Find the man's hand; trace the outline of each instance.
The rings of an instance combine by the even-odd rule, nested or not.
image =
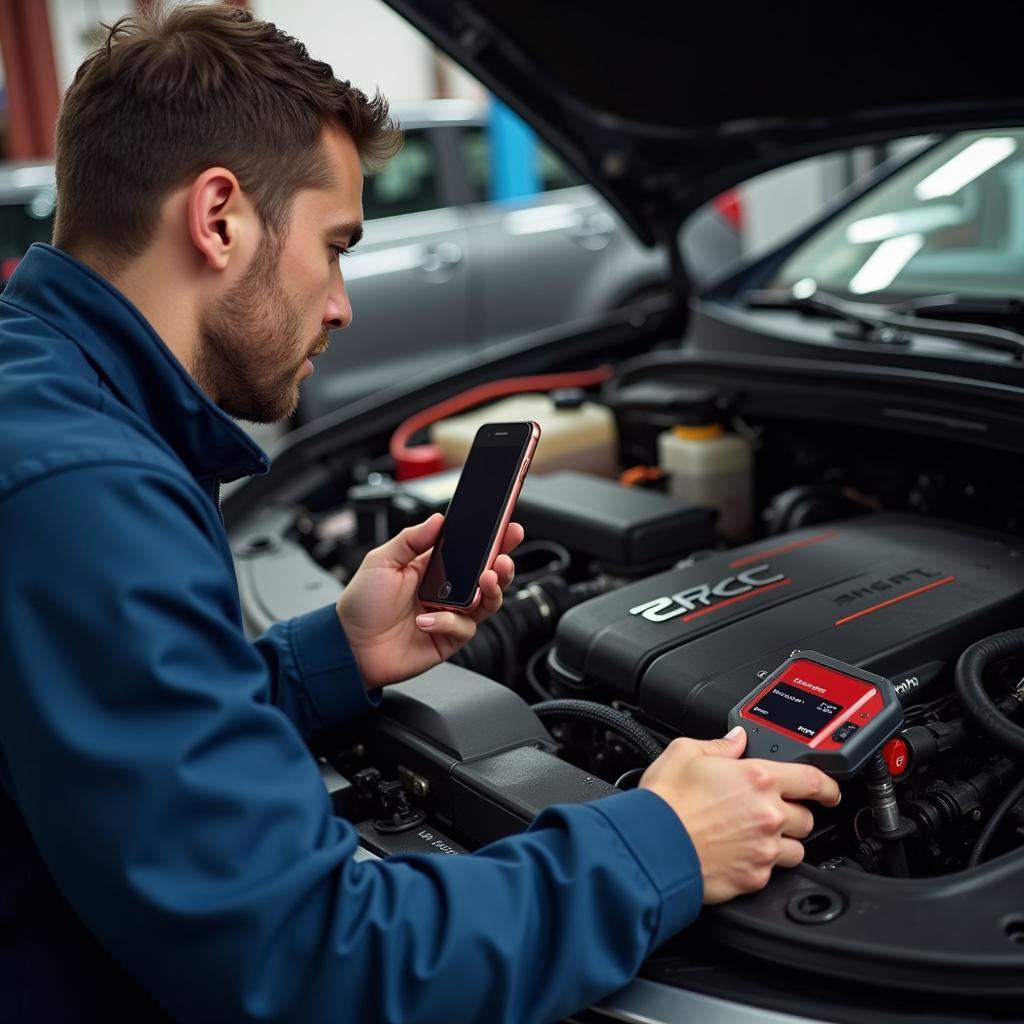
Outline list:
[[[675,810],[692,840],[702,867],[705,904],[721,903],[738,895],[764,888],[774,866],[793,867],[801,862],[805,851],[799,840],[809,835],[814,825],[810,810],[793,801],[814,800],[826,806],[835,806],[841,797],[837,782],[813,767],[760,760],[738,760],[746,747],[746,733],[740,728],[721,739],[706,741],[677,738],[642,776],[639,786],[659,795]]]
[[[523,541],[523,529],[518,523],[509,523],[494,568],[485,571],[480,578],[481,602],[471,614],[426,610],[416,597],[421,579],[445,518],[438,512],[422,524],[406,529],[384,544],[370,551],[339,599],[336,609],[365,684],[371,689],[410,678],[449,658],[474,636],[477,626],[502,606],[502,595],[514,577],[514,564],[508,554]]]

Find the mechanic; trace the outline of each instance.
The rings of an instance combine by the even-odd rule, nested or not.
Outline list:
[[[549,809],[526,832],[469,855],[355,861],[356,833],[332,809],[306,741],[327,728],[373,710],[381,687],[422,672],[455,652],[501,604],[522,530],[513,524],[475,616],[419,612],[416,583],[443,517],[435,516],[370,553],[337,604],[275,626],[253,644],[244,637],[231,556],[217,507],[220,482],[267,470],[267,458],[229,416],[266,423],[289,416],[313,357],[352,316],[338,259],[360,236],[362,169],[393,154],[398,137],[382,97],[367,99],[291,38],[235,8],[210,4],[117,23],[67,92],[57,128],[58,206],[54,246],[33,245],[0,300],[0,531],[5,547],[0,586],[0,1019],[7,1021],[423,1021],[544,1022],[574,1011],[627,982],[655,946],[694,920],[701,906],[763,887],[773,867],[798,864],[813,816],[799,801],[838,802],[836,783],[811,768],[741,760],[743,739],[676,740],[633,790],[590,804]]]

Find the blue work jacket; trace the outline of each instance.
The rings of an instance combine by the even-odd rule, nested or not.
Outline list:
[[[219,483],[267,470],[265,453],[204,394],[136,308],[103,277],[57,248],[33,245],[0,298],[0,957],[0,1020],[7,1022],[237,1022],[475,1022],[520,1024],[556,1019],[627,982],[653,947],[697,916],[702,896],[698,859],[675,813],[650,791],[632,791],[587,805],[550,808],[526,832],[465,856],[420,855],[356,862],[357,833],[332,808],[307,742],[318,731],[373,710],[333,606],[276,625],[254,643],[244,636],[233,564],[217,505]]]

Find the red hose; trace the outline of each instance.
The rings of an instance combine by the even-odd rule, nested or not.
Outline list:
[[[389,451],[395,462],[397,480],[405,480],[435,472],[443,468],[443,458],[439,449],[431,443],[408,448],[408,441],[417,432],[433,423],[500,397],[532,391],[545,391],[565,387],[589,388],[602,383],[611,378],[614,371],[609,364],[587,371],[518,377],[494,381],[475,387],[415,414],[400,424],[391,437]]]

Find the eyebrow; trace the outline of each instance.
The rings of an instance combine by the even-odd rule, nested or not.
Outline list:
[[[330,238],[339,239],[345,237],[349,238],[345,248],[351,249],[360,241],[363,236],[363,225],[359,222],[349,222],[331,226],[327,233]]]

